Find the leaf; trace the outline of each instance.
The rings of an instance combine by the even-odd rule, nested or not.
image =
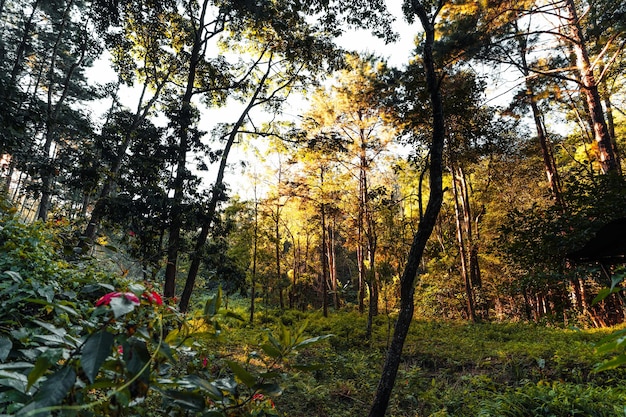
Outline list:
[[[83,370],[91,383],[94,383],[96,377],[102,365],[111,352],[111,349],[114,342],[114,335],[104,330],[93,334],[88,338],[84,345],[80,361]]]
[[[282,394],[282,389],[278,384],[272,383],[264,383],[260,384],[257,384],[253,387],[255,391],[256,391],[262,394],[272,396],[277,396]]]
[[[63,328],[58,328],[51,324],[36,319],[32,321],[49,331],[54,334],[62,337],[66,335],[67,331]]]
[[[150,355],[145,342],[131,337],[123,347],[124,349],[124,359],[127,364],[127,368],[130,373],[134,375],[138,374],[150,360]],[[150,369],[145,369],[142,378],[149,378]]]
[[[165,395],[173,400],[173,402],[188,410],[197,411],[202,411],[205,407],[205,402],[204,397],[198,394],[178,391],[174,390],[167,390],[163,392]]]
[[[282,352],[280,350],[276,349],[276,347],[271,344],[262,344],[261,348],[268,356],[274,359],[278,358],[282,356]]]
[[[52,362],[48,358],[43,355],[41,355],[36,361],[34,366],[29,373],[27,379],[27,385],[26,390],[29,390],[40,377],[44,375],[47,370],[52,366]]]
[[[70,367],[64,367],[45,381],[41,386],[34,398],[32,403],[21,409],[18,413],[18,415],[28,414],[29,415],[34,415],[36,410],[61,403],[73,386],[76,380],[76,373],[74,369]]]
[[[0,362],[4,362],[8,357],[13,346],[12,342],[8,337],[4,336],[0,336]]]
[[[3,272],[10,277],[16,282],[19,283],[23,283],[24,281],[20,274],[18,272],[12,271],[7,271]]]
[[[189,375],[184,379],[194,386],[201,389],[201,390],[205,391],[208,397],[215,401],[220,401],[223,399],[223,395],[221,391],[217,387],[207,380],[203,379],[196,375]]]
[[[240,379],[247,387],[252,388],[256,382],[256,378],[246,370],[238,363],[233,361],[226,361],[228,366],[232,370],[236,377]]]
[[[228,317],[236,319],[240,321],[245,321],[246,319],[240,315],[236,313],[229,311],[228,310],[225,314],[226,317]]]
[[[328,338],[334,336],[333,334],[328,334],[326,335],[322,335],[310,338],[307,339],[295,345],[294,348],[295,349],[301,348],[306,346],[312,344],[316,343],[320,341]]]
[[[227,378],[223,378],[216,380],[213,382],[218,389],[225,391],[227,391],[229,394],[234,395],[237,393],[237,384],[235,380],[231,377],[225,377]]]
[[[602,363],[595,366],[594,371],[595,372],[599,372],[608,370],[613,369],[624,364],[626,364],[626,354],[622,354],[612,359]]]
[[[208,298],[204,308],[204,317],[208,322],[211,318],[217,314],[221,305],[222,290],[220,285],[216,294]]]
[[[128,300],[124,295],[120,297],[115,297],[111,299],[109,304],[111,308],[116,319],[124,315],[133,311],[136,305],[132,301]]]
[[[597,296],[593,299],[592,304],[593,305],[594,305],[608,297],[610,295],[614,293],[616,293],[622,290],[622,288],[620,287],[616,287],[614,288],[604,288],[600,290]]]
[[[119,252],[118,248],[112,245],[108,244],[103,246],[105,247],[103,248],[105,248],[111,251],[117,253],[115,252]]]

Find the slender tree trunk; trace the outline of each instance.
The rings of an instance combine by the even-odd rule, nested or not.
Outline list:
[[[270,58],[267,65],[267,69],[257,86],[255,92],[230,133],[222,153],[220,164],[215,182],[208,206],[205,212],[201,230],[196,240],[194,250],[191,255],[191,263],[183,291],[180,299],[179,308],[182,313],[187,311],[201,262],[201,252],[207,240],[212,223],[214,219],[218,203],[224,199],[224,178],[229,154],[233,144],[234,144],[238,133],[251,109],[256,105],[259,96],[265,87],[265,83],[270,74],[272,66],[272,59]]]
[[[170,214],[170,224],[168,236],[167,261],[165,273],[164,294],[165,298],[173,298],[176,293],[176,286],[178,255],[181,243],[181,234],[183,209],[182,205],[184,194],[184,186],[188,176],[186,161],[189,145],[189,132],[192,122],[192,105],[191,101],[193,97],[197,73],[197,68],[203,57],[203,39],[205,31],[205,19],[209,1],[204,0],[195,31],[195,36],[191,51],[185,90],[181,101],[181,105],[178,116],[178,133],[179,147],[178,151],[176,176],[173,183],[174,192]]]
[[[53,159],[50,153],[53,143],[55,139],[60,111],[68,95],[72,78],[76,69],[81,66],[85,57],[87,46],[86,41],[83,41],[81,52],[77,60],[69,68],[63,82],[63,89],[56,103],[53,104],[53,96],[55,89],[53,83],[57,54],[64,35],[66,25],[70,17],[70,12],[73,5],[73,0],[70,0],[65,8],[60,28],[53,47],[51,55],[51,63],[48,72],[48,80],[50,84],[48,85],[45,130],[45,139],[43,147],[43,154],[46,161],[44,167],[40,170],[41,180],[41,196],[37,214],[37,218],[44,221],[46,220],[50,206],[52,194],[52,184],[56,175],[55,170],[52,166]]]
[[[276,207],[275,230],[275,252],[276,274],[276,278],[277,286],[279,294],[279,306],[282,311],[284,308],[284,304],[282,286],[281,254],[281,245],[280,224],[280,220],[281,210],[280,205],[277,201]]]
[[[603,111],[597,83],[595,79],[586,46],[586,39],[579,21],[579,19],[574,0],[565,0],[565,6],[567,10],[569,23],[570,35],[574,41],[573,48],[577,58],[577,64],[580,74],[581,84],[581,89],[585,97],[589,113],[593,126],[594,138],[597,144],[598,148],[600,166],[603,173],[614,173],[621,174],[614,151]]]
[[[255,183],[254,192],[254,217],[253,240],[252,267],[251,276],[251,289],[250,312],[250,323],[254,322],[255,307],[256,289],[257,260],[258,252],[258,202],[256,192],[256,185]]]
[[[527,60],[527,55],[528,51],[527,44],[527,40],[525,36],[519,36],[518,39],[519,52],[521,60],[521,71],[525,77],[526,95],[529,101],[538,138],[542,154],[544,165],[551,193],[554,198],[556,203],[563,207],[563,203],[560,179],[549,141],[544,126],[542,114],[537,103],[537,99],[530,81],[530,69]]]
[[[456,171],[456,167],[451,167],[452,177],[452,189],[454,197],[455,217],[457,233],[457,240],[459,247],[459,251],[461,266],[461,273],[464,283],[466,298],[466,305],[468,317],[472,322],[476,322],[476,317],[474,303],[474,297],[468,264],[468,257],[465,239],[463,235],[463,221],[461,211],[462,209],[459,200],[459,180]]]
[[[328,267],[326,227],[326,205],[323,201],[320,206],[321,223],[322,235],[322,240],[321,251],[320,249],[322,268],[321,293],[323,312],[324,317],[328,317],[328,298],[327,294],[328,278]],[[321,174],[323,184],[323,167]]]
[[[391,343],[388,350],[382,373],[368,417],[383,417],[387,408],[401,359],[402,350],[412,319],[414,308],[414,296],[415,284],[422,256],[428,240],[432,232],[439,214],[443,199],[442,178],[442,158],[445,139],[445,128],[443,108],[443,104],[433,58],[433,46],[435,38],[434,15],[431,21],[421,1],[412,0],[412,5],[420,20],[425,32],[425,38],[423,46],[423,61],[426,77],[427,86],[430,97],[433,115],[432,124],[432,141],[430,147],[431,154],[430,173],[430,195],[423,218],[413,239],[409,253],[409,257],[400,281],[400,308]]]
[[[335,310],[338,310],[340,307],[337,278],[336,259],[336,250],[335,229],[334,225],[335,219],[333,215],[333,227],[329,228],[329,237],[330,243],[328,251],[329,261],[329,270],[331,282],[331,287],[333,294],[333,305]]]
[[[97,198],[86,227],[81,237],[80,247],[84,252],[92,244],[106,208],[106,201],[116,185],[116,182],[134,134],[143,121],[147,118],[150,110],[152,109],[162,90],[168,77],[165,77],[157,86],[155,92],[148,102],[144,106],[143,99],[149,86],[147,81],[144,83],[136,111],[131,124],[125,133],[122,141],[117,148],[115,158],[110,168],[107,176]],[[115,104],[115,100],[110,109],[112,113]]]

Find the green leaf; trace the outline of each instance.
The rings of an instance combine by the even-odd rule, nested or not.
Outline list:
[[[139,296],[140,295],[146,291],[146,290],[145,286],[139,283],[131,283],[128,288],[130,291]]]
[[[274,345],[270,344],[262,344],[261,348],[268,356],[274,359],[278,358],[282,356],[282,352],[275,347]]]
[[[244,383],[247,387],[252,388],[256,382],[256,378],[246,370],[238,363],[233,361],[226,361],[228,366],[232,370],[236,377],[240,379],[242,383]]]
[[[301,348],[311,344],[313,344],[333,336],[335,336],[331,334],[326,334],[328,335],[322,335],[310,338],[307,339],[295,345],[294,348],[295,349]]]
[[[207,396],[211,399],[215,401],[220,401],[223,399],[223,395],[221,391],[217,387],[207,380],[203,379],[196,375],[189,375],[184,379],[194,386],[206,392]]]
[[[16,282],[19,283],[23,283],[24,281],[20,274],[18,272],[12,271],[7,271],[3,272],[10,277]]]
[[[96,377],[102,365],[111,352],[111,349],[114,342],[114,335],[104,330],[91,335],[84,344],[81,356],[81,366],[86,375],[91,383],[94,383]]]
[[[111,308],[116,319],[128,313],[132,312],[135,308],[136,304],[129,300],[124,296],[116,297],[111,299],[109,304]]]
[[[27,379],[27,385],[26,390],[30,389],[33,385],[40,377],[44,375],[47,370],[51,367],[53,363],[45,356],[41,355],[36,361],[34,366],[29,373]]]
[[[8,357],[13,346],[12,342],[8,337],[4,336],[0,336],[0,362],[4,362]]]
[[[602,363],[595,366],[594,370],[595,372],[599,372],[608,370],[613,369],[620,366],[624,364],[626,364],[626,354],[622,354],[612,359]]]
[[[622,288],[620,287],[616,287],[612,288],[604,288],[600,290],[597,296],[593,299],[592,304],[593,305],[597,304],[598,303],[606,298],[610,295],[614,293],[616,293],[622,290]]]
[[[36,410],[61,403],[73,386],[76,380],[76,373],[74,369],[70,367],[64,367],[45,381],[41,386],[34,398],[32,403],[21,409],[18,413],[18,415],[28,414],[30,415],[34,415]]]
[[[240,315],[236,313],[229,311],[228,310],[225,314],[226,317],[228,317],[236,319],[240,321],[245,321],[246,319]]]
[[[253,387],[255,391],[256,391],[262,394],[272,396],[277,396],[282,394],[282,389],[278,384],[272,383],[265,383],[261,384],[257,384]]]
[[[114,245],[106,244],[108,245],[104,245],[104,249],[105,248],[111,251],[116,253],[117,252],[119,251],[117,247],[113,246]]]
[[[62,337],[66,335],[67,331],[63,328],[59,328],[49,323],[44,322],[39,320],[34,320],[32,321],[54,334]]]
[[[124,359],[127,364],[127,368],[130,373],[134,375],[138,374],[151,359],[150,354],[144,341],[134,338],[130,338],[124,346]],[[148,378],[150,370],[146,369],[141,377]]]
[[[237,384],[235,380],[231,377],[225,377],[227,378],[223,378],[216,380],[213,382],[218,389],[225,391],[227,391],[229,394],[234,395],[237,393]]]
[[[198,394],[186,392],[182,392],[174,390],[166,390],[164,393],[166,396],[173,400],[174,403],[188,410],[196,411],[200,411],[204,410],[205,406],[205,402],[204,397]]]
[[[211,318],[217,314],[221,305],[222,290],[220,285],[216,294],[208,298],[204,308],[204,316],[207,321]]]

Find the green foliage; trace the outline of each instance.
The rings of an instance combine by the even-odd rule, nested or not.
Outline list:
[[[27,225],[5,212],[2,216],[0,235],[2,273],[0,283],[0,413],[24,416],[39,415],[98,415],[143,414],[154,411],[153,400],[161,399],[158,413],[202,412],[206,415],[224,416],[236,411],[237,415],[263,416],[278,415],[271,397],[282,394],[280,384],[287,376],[279,368],[300,350],[327,337],[305,338],[302,324],[295,331],[283,326],[276,335],[268,330],[266,338],[273,343],[280,355],[250,353],[243,362],[233,359],[208,365],[208,355],[183,369],[179,363],[202,352],[207,343],[213,343],[227,330],[225,324],[240,317],[221,308],[222,289],[207,300],[204,310],[195,315],[183,316],[164,304],[160,296],[146,283],[126,281],[96,271],[82,260],[77,264],[62,260],[63,248],[58,227],[39,224]],[[295,366],[305,369],[308,364],[299,360]]]

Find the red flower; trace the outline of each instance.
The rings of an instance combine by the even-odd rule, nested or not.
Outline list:
[[[150,304],[154,303],[160,306],[163,305],[163,301],[161,296],[156,292],[154,291],[150,291],[152,292],[144,292],[142,295],[143,298],[149,301]]]
[[[113,298],[124,297],[129,301],[135,304],[140,304],[140,300],[134,293],[130,292],[120,293],[122,292],[112,292],[106,294],[98,299],[95,303],[95,306],[109,305]]]
[[[257,393],[253,395],[252,400],[255,401],[263,401],[265,399],[264,395],[260,393]]]
[[[111,300],[114,298],[119,297],[121,294],[118,292],[112,292],[106,294],[98,299],[95,303],[95,307],[102,305],[109,305]]]
[[[208,363],[208,359],[205,357],[203,357],[202,360],[202,365],[205,369],[207,367]]]

